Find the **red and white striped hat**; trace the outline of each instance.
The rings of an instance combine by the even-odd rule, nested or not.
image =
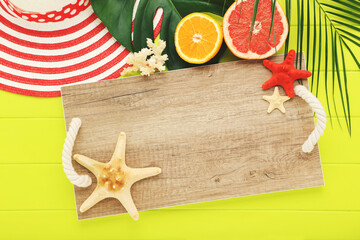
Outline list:
[[[0,89],[25,95],[49,97],[60,96],[60,86],[76,84],[80,82],[86,83],[115,78],[120,76],[120,72],[126,65],[126,58],[130,53],[123,47],[113,38],[104,25],[95,15],[91,6],[89,0],[75,0],[58,10],[51,11],[44,13],[23,11],[8,0],[0,0]],[[154,33],[155,37],[159,34],[162,17],[162,9],[155,14],[154,23]],[[134,12],[139,0],[135,4]]]

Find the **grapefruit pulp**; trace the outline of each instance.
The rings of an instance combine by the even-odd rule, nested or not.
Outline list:
[[[226,44],[233,54],[240,58],[249,59],[263,59],[272,55],[282,47],[286,40],[289,31],[286,17],[279,3],[276,1],[274,16],[274,26],[269,39],[269,32],[271,27],[272,11],[272,4],[271,0],[260,0],[259,3],[253,31],[251,37],[249,38],[255,0],[244,0],[240,0],[232,4],[225,14],[223,20],[223,33]],[[275,40],[274,37],[274,31],[275,33]]]

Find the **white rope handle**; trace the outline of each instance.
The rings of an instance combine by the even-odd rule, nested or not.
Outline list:
[[[72,152],[75,140],[81,125],[81,120],[78,118],[73,118],[70,124],[65,141],[62,154],[62,162],[65,174],[72,184],[73,184],[79,187],[87,187],[91,185],[92,181],[89,175],[78,175],[74,169],[72,165]]]
[[[316,114],[317,119],[317,123],[315,128],[303,145],[302,147],[302,151],[306,153],[310,153],[311,152],[321,136],[322,136],[326,127],[326,121],[327,123],[326,114],[323,107],[318,99],[308,90],[303,86],[302,85],[298,85],[293,89],[295,90],[295,94],[301,97],[302,98],[311,106],[313,110]]]

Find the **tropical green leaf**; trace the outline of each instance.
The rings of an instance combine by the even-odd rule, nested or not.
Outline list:
[[[322,32],[322,16],[320,12],[320,7],[319,10],[318,19],[319,37],[319,43],[322,43],[322,37],[323,33]],[[320,44],[319,47],[318,62],[317,69],[321,69],[321,63],[322,63],[321,59],[322,53],[322,47]],[[319,92],[320,75],[320,71],[318,70],[317,73],[317,79],[316,84],[317,82],[316,92],[316,96],[318,96]]]
[[[136,12],[134,24],[133,39],[132,38],[132,16],[134,8],[135,0],[92,0],[91,3],[95,13],[107,27],[110,32],[124,47],[133,52],[141,50],[141,48],[146,47],[146,38],[154,39],[153,30],[153,19],[157,9],[162,8],[164,12],[160,34],[161,38],[167,42],[167,46],[164,52],[168,54],[169,58],[166,65],[170,69],[177,69],[192,66],[184,61],[177,54],[174,42],[175,29],[180,20],[185,16],[193,12],[208,12],[222,16],[224,12],[233,2],[229,0],[170,0],[141,0],[139,4]]]
[[[250,26],[249,42],[251,42],[251,39],[253,31],[255,26],[255,22],[257,14],[259,4],[260,0],[255,0],[254,2],[254,6],[252,20]]]
[[[355,1],[349,0],[351,1],[347,0],[335,0],[332,2],[335,2],[344,6],[354,10],[354,11],[358,11],[356,12],[360,13],[360,7],[357,6],[351,3],[352,2],[354,2],[356,4],[358,3]]]
[[[333,5],[325,3],[322,3],[323,6],[327,6],[328,7],[339,11],[347,15],[340,15],[340,17],[347,17],[345,16],[349,15],[358,19],[359,17],[360,19],[360,14],[357,12],[349,9],[348,11],[346,8],[340,7]],[[327,11],[329,13],[334,14],[336,14],[330,11]]]
[[[348,17],[347,15],[343,15],[335,12],[330,11],[326,11],[326,13],[332,15],[342,18],[351,22],[354,22],[356,24],[360,24],[360,20],[356,18]]]
[[[338,83],[339,93],[340,91],[342,105],[345,118],[347,127],[350,132],[351,129],[349,125],[350,119],[351,118],[348,118],[345,104],[344,99],[342,87],[341,77],[340,75],[339,58],[342,56],[339,56],[338,51],[338,46],[337,42],[338,36],[335,36],[335,43],[334,45],[335,49],[335,53],[334,57],[335,59],[335,63],[337,71],[336,71]],[[345,75],[346,77],[346,71],[344,71]],[[343,61],[345,60],[343,59],[342,59]],[[347,94],[346,94],[347,96],[349,95]]]
[[[335,35],[334,32],[333,28],[331,28],[331,45],[330,50],[331,48],[331,54],[333,57],[331,62],[332,66],[332,91],[334,110],[338,120],[339,125],[341,126],[338,115],[335,99],[334,97],[335,93],[335,82],[337,74],[336,73],[336,66],[335,62],[336,54],[336,41],[334,35]],[[328,89],[325,90],[328,91]]]
[[[340,100],[342,111],[345,117],[347,128],[351,135],[351,120],[349,95],[348,88],[345,53],[348,52],[360,70],[360,57],[354,53],[355,48],[360,48],[360,39],[359,35],[360,29],[360,0],[330,0],[326,1],[314,0],[297,0],[296,8],[298,29],[296,36],[291,36],[292,38],[296,37],[296,48],[300,53],[302,50],[302,42],[306,43],[306,60],[307,66],[313,74],[311,81],[312,90],[318,96],[321,83],[325,88],[326,102],[329,115],[331,116],[330,105],[330,91],[332,96],[334,108],[334,113],[338,118],[338,107],[336,104],[336,96],[340,96]],[[287,19],[291,19],[289,6],[293,0],[285,0],[285,7]],[[285,47],[286,53],[291,47],[288,38]],[[325,77],[320,79],[320,70],[325,68]],[[327,74],[330,66],[332,74]],[[332,78],[332,85],[331,90],[329,82]]]
[[[343,72],[343,76],[344,90],[346,94],[345,96],[346,98],[346,105],[347,109],[345,109],[345,105],[343,102],[343,106],[345,115],[346,117],[346,113],[347,113],[349,117],[348,120],[347,124],[348,124],[349,133],[351,134],[351,126],[350,107],[348,90],[347,79],[347,75],[345,70],[346,68],[346,61],[344,56],[343,43],[341,40],[340,43],[341,55],[343,66],[344,71]],[[341,88],[340,86],[340,91],[342,92]]]
[[[288,24],[289,24],[290,27],[291,23],[291,1],[287,0],[285,2],[285,12]],[[288,36],[287,40],[286,38],[285,46],[285,50],[284,59],[285,59],[289,50],[289,43],[291,42],[289,42],[291,35],[290,36],[291,31],[289,31]]]
[[[238,24],[239,23],[242,12],[243,2],[243,0],[240,0],[240,8],[238,20]],[[238,4],[239,0],[236,0],[236,5],[238,5],[239,3]]]
[[[315,73],[314,75],[315,69],[315,65],[317,53],[317,37],[317,26],[316,19],[317,15],[316,10],[316,2],[313,0],[313,26],[314,24],[313,33],[313,41],[312,49],[313,47],[312,58],[312,66],[310,69],[312,73],[311,84],[311,90],[312,92],[315,84],[315,82],[314,84],[315,78]],[[310,6],[308,6],[308,11],[310,11]],[[319,57],[320,59],[320,56]]]
[[[309,66],[309,59],[311,59],[307,56],[310,56],[310,30],[309,23],[311,22],[310,15],[310,0],[307,0],[307,4],[308,10],[306,16],[307,14],[307,21],[308,25],[307,30],[307,43],[306,60],[306,64],[308,68]],[[304,21],[300,22],[298,22],[298,28],[304,28]],[[298,41],[301,41],[301,39],[298,39]]]
[[[305,4],[304,0],[298,0],[298,5],[297,3],[298,11],[297,15],[298,17],[298,22],[300,26],[303,26],[304,22],[304,4]],[[297,46],[297,52],[303,52],[303,41],[300,41],[300,39],[303,39],[304,35],[304,28],[302,27],[298,27]],[[296,61],[296,66],[298,66],[301,70],[302,68],[302,62],[297,56]],[[303,83],[301,79],[297,81],[301,84]]]
[[[346,48],[347,48],[353,59],[357,65],[360,70],[360,64],[352,50],[348,45],[346,42],[342,41]]]
[[[325,73],[324,71],[325,76],[324,80],[325,84],[325,87],[326,91],[325,91],[327,107],[329,115],[331,116],[331,113],[329,101],[329,95],[327,90],[328,88],[328,69],[329,55],[328,51],[329,47],[328,36],[328,21],[325,17],[325,53]],[[332,118],[330,118],[331,126],[332,124]]]
[[[353,39],[352,39],[349,37],[345,35],[342,35],[342,38],[345,39],[346,39],[350,42],[351,42],[359,47],[360,47],[360,42],[358,42]]]
[[[346,23],[341,21],[333,20],[334,23],[337,23],[346,27],[354,30],[358,32],[360,32],[360,28],[356,26],[349,24]]]
[[[268,38],[267,42],[269,43],[271,35],[272,32],[274,34],[272,34],[275,47],[275,52],[277,52],[276,39],[274,24],[274,20],[276,5],[276,0],[271,0],[271,16],[272,16],[269,32]]]
[[[343,35],[344,34],[348,36],[349,37],[353,38],[355,41],[355,43],[360,43],[360,36],[353,34],[350,32],[341,28],[339,28],[337,29],[343,33],[340,33],[340,35]]]

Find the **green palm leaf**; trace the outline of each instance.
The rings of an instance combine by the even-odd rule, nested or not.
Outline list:
[[[250,43],[251,39],[255,25],[255,22],[257,14],[259,4],[260,0],[255,0],[254,2],[254,6],[252,19],[250,27],[249,41]]]
[[[354,55],[354,48],[360,48],[360,39],[359,35],[360,29],[360,1],[356,0],[329,0],[325,1],[315,0],[298,0],[297,9],[297,16],[298,30],[296,38],[297,50],[302,51],[302,43],[306,41],[306,51],[307,65],[309,69],[313,74],[311,81],[311,88],[317,96],[322,93],[319,93],[320,85],[324,84],[328,112],[331,117],[330,104],[330,92],[333,100],[335,114],[339,120],[336,97],[336,92],[338,92],[341,100],[340,105],[346,121],[346,126],[351,135],[351,118],[346,66],[345,53],[348,52],[360,70],[359,56]],[[290,11],[289,6],[293,0],[285,0],[286,17],[290,15]],[[325,68],[325,74],[324,78],[320,78],[320,69]],[[289,39],[284,46],[286,51],[291,48]],[[332,89],[329,89],[329,78],[332,78]],[[332,73],[330,77],[328,73],[329,67],[332,67]]]

